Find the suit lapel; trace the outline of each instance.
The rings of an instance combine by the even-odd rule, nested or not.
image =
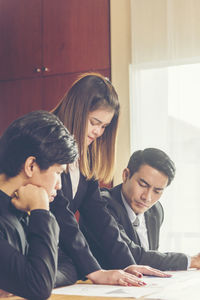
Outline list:
[[[135,243],[141,246],[141,243],[138,235],[136,231],[130,221],[131,226],[130,235],[130,239],[134,241],[135,241]]]
[[[25,232],[20,222],[16,216],[12,214],[7,213],[6,217],[2,216],[1,217],[10,225],[8,226],[12,225],[14,231],[15,229],[16,233],[16,241],[15,245],[12,246],[16,248],[24,255],[26,254],[26,252],[27,244]]]
[[[159,233],[158,230],[158,226],[156,218],[152,213],[151,210],[150,210],[145,213],[145,218],[147,230],[149,245],[149,250],[157,250],[158,246],[158,237]]]
[[[80,172],[80,176],[79,183],[77,189],[77,191],[73,200],[71,201],[73,205],[73,211],[77,211],[79,208],[81,204],[84,199],[84,197],[86,194],[88,186],[88,182],[86,182],[85,178]]]
[[[134,241],[139,245],[141,246],[140,240],[138,235],[130,220],[123,202],[121,196],[121,190],[122,184],[120,184],[112,190],[113,194],[115,198],[118,202],[120,205],[120,213],[121,221],[126,232],[129,238]]]

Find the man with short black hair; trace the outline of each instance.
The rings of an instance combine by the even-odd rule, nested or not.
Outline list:
[[[164,190],[173,181],[175,174],[175,167],[174,163],[164,151],[154,148],[145,148],[147,149],[135,151],[130,158],[127,168],[124,169],[122,177],[123,183],[111,189],[102,188],[101,193],[102,198],[107,201],[107,205],[108,209],[117,222],[122,237],[129,247],[137,264],[147,265],[162,270],[185,270],[189,267],[194,268],[200,268],[200,254],[190,257],[182,253],[169,252],[165,253],[158,252],[160,228],[164,218],[164,214],[162,206],[159,200]],[[103,249],[104,245],[100,245],[90,231],[81,218],[80,222],[82,230],[87,239],[93,254],[104,268],[109,268],[109,263],[103,253]]]
[[[57,252],[59,236],[59,229],[55,218],[49,210],[49,203],[53,200],[61,186],[61,173],[66,170],[67,164],[75,161],[78,155],[78,151],[77,146],[73,138],[68,131],[56,116],[50,113],[43,111],[34,111],[16,120],[9,126],[0,139],[0,290],[0,296],[4,295],[8,292],[29,299],[40,300],[48,298],[55,283],[57,268],[57,261],[58,257]]]

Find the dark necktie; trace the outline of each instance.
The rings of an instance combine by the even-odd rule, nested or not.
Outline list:
[[[23,245],[24,250],[24,254],[27,254],[28,248],[27,236],[25,235],[27,235],[28,227],[28,218],[26,214],[24,214],[24,216],[19,219],[21,220],[19,220],[24,230],[24,240],[22,241],[24,246]]]
[[[140,239],[137,232],[137,228],[139,227],[139,222],[140,224],[139,219],[136,215],[136,218],[132,224],[133,231],[132,235],[133,233],[133,237],[136,243],[137,244],[141,246]]]
[[[136,215],[136,218],[134,222],[131,224],[135,227],[134,228],[138,227],[140,222],[139,223],[139,219]]]

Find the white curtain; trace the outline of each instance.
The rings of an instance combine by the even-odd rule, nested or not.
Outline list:
[[[132,127],[131,132],[131,152],[148,147],[157,147],[167,152],[175,162],[177,171],[175,179],[162,196],[161,201],[165,211],[165,218],[161,234],[160,251],[180,251],[190,254],[200,253],[200,0],[131,0],[132,62],[130,69],[130,78],[131,96],[130,100]]]

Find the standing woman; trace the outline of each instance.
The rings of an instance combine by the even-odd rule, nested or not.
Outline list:
[[[120,107],[117,94],[113,86],[106,78],[99,74],[93,73],[86,73],[81,76],[72,86],[59,104],[53,111],[60,119],[68,129],[74,136],[79,146],[79,160],[76,165],[70,165],[68,172],[63,175],[62,182],[62,192],[58,194],[51,206],[52,211],[56,217],[60,227],[60,252],[63,251],[59,258],[59,272],[56,286],[62,285],[73,284],[78,279],[86,277],[95,283],[106,284],[133,285],[142,285],[144,284],[137,276],[141,277],[141,273],[164,276],[160,271],[146,267],[136,266],[135,261],[131,254],[130,250],[121,238],[115,221],[110,215],[107,210],[105,201],[101,200],[98,183],[99,180],[107,183],[112,181],[115,156],[115,144],[119,115],[119,111]],[[102,270],[99,264],[92,254],[84,237],[80,230],[74,215],[78,210],[81,216],[91,229],[96,238],[102,246],[102,250],[107,258],[112,269],[125,269],[108,271]]]

